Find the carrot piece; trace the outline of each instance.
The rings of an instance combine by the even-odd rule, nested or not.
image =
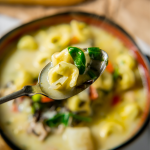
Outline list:
[[[45,103],[53,101],[54,100],[45,96],[42,96],[41,101],[43,103]]]
[[[109,60],[108,62],[108,66],[107,64],[106,70],[111,73],[113,73],[114,72],[114,68],[111,62]]]
[[[90,99],[93,100],[97,99],[98,98],[98,94],[96,88],[95,88],[92,86],[90,86],[89,90],[90,88],[90,92],[89,96],[90,94]]]
[[[16,104],[13,104],[11,108],[13,112],[18,112],[18,109]]]
[[[70,44],[75,44],[79,43],[79,42],[78,38],[74,36],[74,38],[73,36],[70,42]]]

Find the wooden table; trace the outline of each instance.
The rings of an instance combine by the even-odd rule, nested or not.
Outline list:
[[[101,15],[105,15],[121,26],[132,35],[140,38],[146,42],[150,45],[150,1],[148,0],[88,0],[86,2],[75,6],[52,7],[36,6],[31,6],[15,5],[17,6],[13,5],[0,4],[0,13],[8,15],[19,19],[23,22],[27,22],[33,19],[53,14],[57,12],[59,12],[69,10],[76,10],[85,11]]]

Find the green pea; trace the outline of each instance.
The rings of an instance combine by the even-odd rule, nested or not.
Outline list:
[[[41,100],[41,95],[40,94],[36,94],[32,96],[32,100],[35,102],[40,102]]]
[[[83,74],[85,70],[86,66],[85,68],[86,60],[84,53],[80,48],[74,47],[68,47],[69,54],[70,54],[74,61],[75,66],[79,69],[79,74]]]

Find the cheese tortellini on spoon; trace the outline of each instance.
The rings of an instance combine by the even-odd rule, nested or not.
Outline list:
[[[64,62],[66,61],[61,61],[60,63],[50,70],[48,75],[49,81],[50,84],[53,89],[57,89],[70,88],[75,86],[79,75],[79,71],[77,67],[74,65],[70,63]]]
[[[97,47],[90,47],[85,50],[77,47],[69,47],[60,52],[54,53],[51,58],[52,62],[51,61],[51,66],[49,69],[45,78],[47,78],[48,86],[48,90],[51,91],[55,90],[63,92],[68,91],[72,91],[77,87],[85,89],[85,84],[89,84],[94,82],[98,77],[99,75],[90,65],[94,59],[95,61],[101,62],[102,59],[100,58],[102,57],[101,50]],[[42,83],[43,88],[44,87],[44,83]],[[91,81],[90,82],[90,83],[87,82]]]
[[[87,64],[90,64],[92,59],[91,59],[89,54],[91,54],[84,50],[77,47],[69,47],[60,52],[58,52],[52,55],[52,61],[53,67],[48,73],[48,80],[51,88],[58,90],[67,90],[72,88],[76,86],[77,84],[77,80],[82,76],[83,79],[84,77],[85,73],[87,77],[88,68],[87,70]],[[99,51],[99,56],[100,54],[100,50],[101,49],[97,48]],[[89,78],[90,80],[90,75]],[[82,84],[81,82],[80,84]]]

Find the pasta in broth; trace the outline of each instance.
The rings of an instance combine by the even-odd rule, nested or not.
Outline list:
[[[90,88],[64,101],[54,101],[46,97],[37,94],[31,97],[21,97],[0,106],[1,121],[0,124],[2,129],[5,133],[16,145],[22,149],[31,150],[35,149],[39,150],[43,149],[48,150],[107,150],[119,145],[129,138],[135,128],[137,128],[139,122],[144,111],[146,99],[146,91],[143,84],[139,65],[135,59],[122,42],[118,39],[104,30],[96,27],[90,26],[84,23],[74,20],[69,24],[62,24],[49,27],[48,28],[39,30],[31,34],[20,37],[18,44],[14,47],[15,51],[3,62],[1,76],[2,80],[2,95],[6,95],[21,88],[25,85],[29,84],[34,85],[37,81],[38,75],[41,69],[50,61],[52,61],[54,68],[47,76],[49,77],[48,84],[55,90],[60,91],[65,88],[69,89],[82,83],[89,78],[89,75],[94,76],[92,72],[85,76],[83,67],[88,66],[91,58],[88,53],[84,52],[84,54],[86,61],[84,66],[79,66],[75,65],[75,60],[69,52],[67,47],[79,47],[83,48],[88,47],[98,47],[105,50],[109,56],[108,66],[104,72]],[[69,68],[69,71],[63,71]]]

